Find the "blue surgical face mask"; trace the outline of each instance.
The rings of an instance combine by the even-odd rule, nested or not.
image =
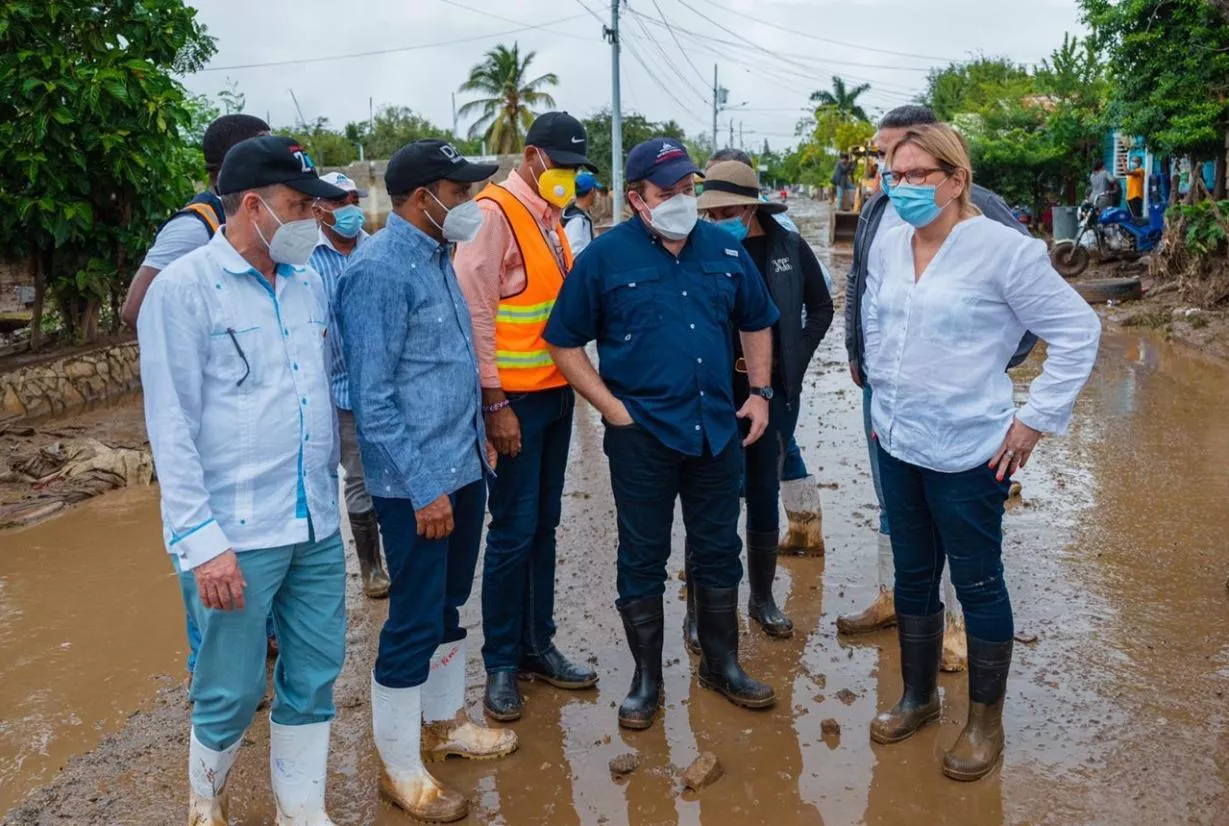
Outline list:
[[[915,227],[925,227],[937,219],[944,209],[935,202],[936,187],[932,185],[916,185],[902,182],[892,185],[888,190],[888,197],[902,220]]]
[[[743,219],[739,217],[734,217],[715,221],[714,224],[734,236],[735,239],[740,242],[745,239],[749,231],[748,227]]]
[[[346,238],[354,238],[362,231],[365,221],[365,215],[359,206],[351,204],[337,208],[332,212],[334,223],[330,228],[339,235]]]

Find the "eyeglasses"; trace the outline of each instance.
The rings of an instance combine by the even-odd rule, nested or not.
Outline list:
[[[250,374],[250,365],[247,358],[236,337],[236,331],[232,328],[227,328],[226,332],[228,335],[245,366],[245,374],[237,381],[236,386],[241,386]]]
[[[920,168],[897,173],[890,170],[884,170],[882,176],[883,180],[890,185],[903,182],[913,185],[922,185],[930,175],[937,172],[942,172],[950,176],[952,169],[941,168]]]

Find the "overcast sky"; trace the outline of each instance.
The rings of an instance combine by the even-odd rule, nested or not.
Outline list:
[[[833,72],[853,83],[870,82],[873,89],[863,98],[872,114],[906,101],[923,89],[927,67],[981,53],[1034,64],[1061,44],[1064,32],[1082,33],[1074,0],[626,0],[622,14],[623,43],[622,82],[624,111],[637,111],[654,120],[676,119],[691,134],[712,131],[711,87],[714,62],[731,107],[746,106],[720,115],[721,142],[727,144],[731,120],[748,146],[795,144],[794,125],[812,89],[829,88]],[[553,92],[558,106],[581,117],[611,104],[611,56],[600,27],[610,19],[610,0],[191,0],[219,47],[208,69],[185,79],[190,90],[213,95],[233,80],[246,96],[248,113],[269,117],[275,127],[298,122],[289,90],[293,89],[307,121],[323,115],[336,127],[368,117],[369,102],[409,106],[446,129],[452,122],[452,94],[487,50],[500,42],[538,52],[530,74],[556,73],[560,82]]]

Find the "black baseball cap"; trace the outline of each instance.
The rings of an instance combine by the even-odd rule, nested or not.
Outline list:
[[[233,146],[225,155],[218,178],[217,191],[220,196],[280,184],[312,197],[335,199],[346,196],[344,191],[320,179],[313,161],[295,138],[275,136],[261,136],[247,139]]]
[[[586,158],[587,144],[587,133],[581,122],[566,112],[548,112],[538,117],[531,126],[525,140],[525,145],[537,147],[545,152],[553,163],[563,167],[584,167],[596,173],[598,168]]]
[[[474,163],[464,158],[460,152],[448,142],[436,139],[424,139],[410,143],[396,151],[389,161],[384,175],[387,192],[390,196],[408,194],[418,188],[443,180],[465,183],[474,183],[486,180],[495,174],[498,169],[498,164]]]
[[[691,175],[703,175],[700,169],[694,164],[682,142],[673,138],[653,138],[639,144],[632,149],[627,158],[627,180],[631,182],[648,181],[659,187],[666,188]]]

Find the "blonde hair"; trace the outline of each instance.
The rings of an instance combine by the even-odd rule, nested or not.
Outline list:
[[[950,175],[958,171],[964,171],[964,185],[957,199],[961,215],[965,217],[982,214],[972,202],[973,173],[967,145],[962,135],[949,125],[940,123],[913,126],[893,148],[886,158],[886,163],[890,166],[896,153],[904,146],[911,144],[935,158],[940,168]]]

